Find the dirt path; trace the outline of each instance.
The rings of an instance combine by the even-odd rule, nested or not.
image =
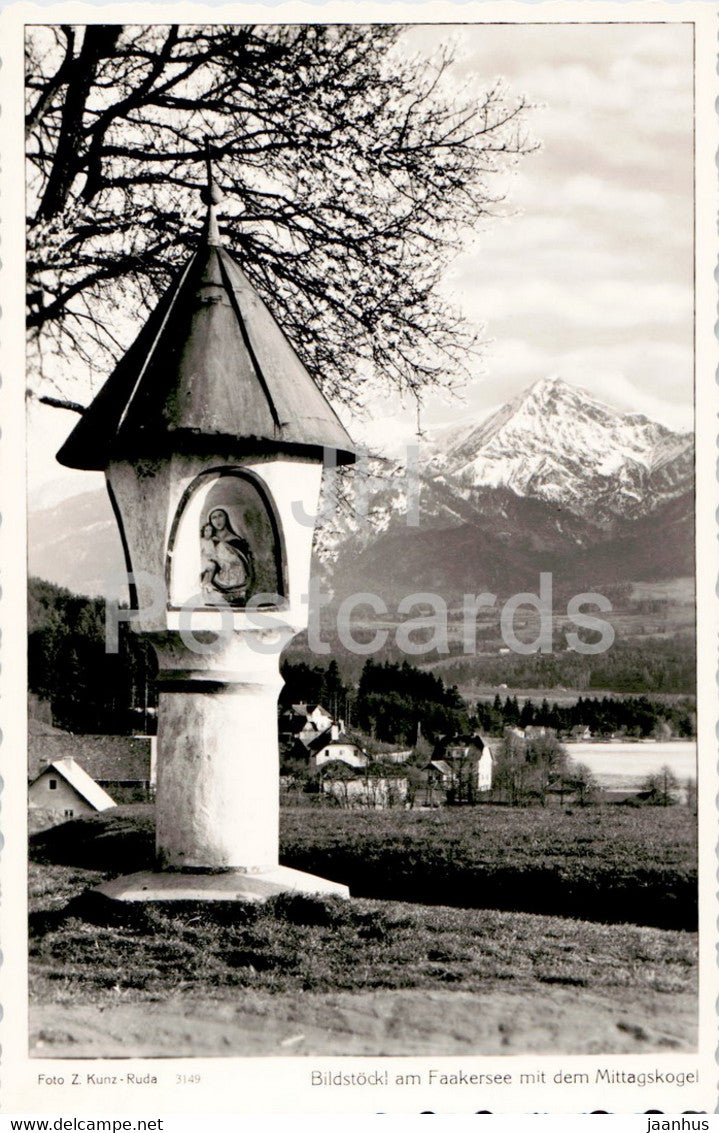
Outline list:
[[[243,990],[233,994],[231,1001],[183,998],[107,1005],[33,1005],[30,1026],[31,1054],[37,1057],[105,1057],[298,1055],[422,1055],[553,1053],[646,1053],[671,1050],[690,1051],[696,1048],[696,998],[689,994],[638,993],[627,990],[594,994],[577,988],[513,991],[500,988],[482,993],[405,990],[347,993],[268,994]]]

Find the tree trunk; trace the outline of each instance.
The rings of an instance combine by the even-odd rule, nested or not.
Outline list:
[[[60,214],[66,205],[73,182],[82,167],[82,149],[84,141],[84,117],[88,96],[93,85],[100,60],[112,53],[121,31],[121,26],[89,25],[86,29],[79,55],[70,65],[67,92],[63,106],[59,138],[53,164],[38,212],[38,219],[48,220]]]

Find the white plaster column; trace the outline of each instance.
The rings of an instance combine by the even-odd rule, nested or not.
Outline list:
[[[156,838],[157,866],[167,870],[236,870],[255,874],[278,866],[279,822],[279,767],[276,699],[283,684],[279,671],[279,653],[290,632],[270,648],[257,633],[235,633],[215,654],[198,655],[176,635],[149,635],[159,660],[158,763]],[[269,653],[256,652],[264,646]]]
[[[279,672],[280,652],[296,632],[286,625],[279,630],[231,631],[223,638],[203,629],[188,644],[177,631],[145,634],[157,653],[159,663],[158,770],[156,805],[156,868],[105,882],[98,890],[105,896],[126,901],[177,900],[262,900],[281,892],[350,896],[345,885],[279,865],[279,773],[277,698],[283,682]]]

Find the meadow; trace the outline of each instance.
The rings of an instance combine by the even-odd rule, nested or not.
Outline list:
[[[696,819],[689,807],[635,808],[600,806],[564,810],[560,808],[479,806],[421,811],[338,812],[320,809],[313,812],[288,809],[282,818],[282,859],[295,867],[343,881],[358,896],[550,914],[611,923],[623,922],[692,930],[697,923]]]
[[[681,806],[634,808],[607,805],[582,808],[485,806],[423,810],[353,811],[319,807],[291,807],[281,813],[281,860],[285,864],[347,884],[355,897],[562,916],[607,923],[627,923],[693,931],[697,918],[696,820],[691,808]],[[32,853],[36,860],[120,873],[152,866],[154,813],[152,806],[126,806],[93,818],[64,824],[33,838]]]
[[[458,988],[470,992],[511,984],[518,990],[543,985],[669,993],[691,991],[694,986],[695,940],[692,934],[630,926],[614,927],[542,916],[374,901],[282,895],[263,904],[186,902],[115,905],[89,891],[106,875],[67,866],[31,865],[30,959],[32,999],[41,1002],[123,1002],[187,992],[222,999],[232,987],[283,993],[287,991]]]
[[[488,807],[438,812],[354,812],[295,807],[283,815],[282,860],[351,882],[353,900],[284,895],[258,905],[232,902],[113,903],[91,891],[102,879],[152,864],[154,808],[135,804],[65,824],[32,838],[29,884],[31,1050],[46,1057],[317,1053],[482,1053],[690,1050],[696,1043],[696,935],[689,931],[695,899],[691,816],[682,807],[622,814],[622,808],[591,808],[573,813]],[[648,923],[596,923],[600,907],[609,915],[626,889],[625,913],[644,909]],[[580,919],[594,885],[593,919]],[[562,907],[563,917],[535,909],[552,903]],[[649,927],[651,920],[677,921],[675,929]],[[530,909],[484,907],[496,900]]]

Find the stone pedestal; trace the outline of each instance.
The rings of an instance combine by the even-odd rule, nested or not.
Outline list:
[[[143,872],[107,882],[99,892],[119,900],[260,900],[284,891],[350,896],[347,887],[279,865],[279,755],[277,725],[277,698],[283,682],[279,672],[279,653],[295,631],[287,629],[231,631],[223,639],[205,631],[185,641],[176,630],[146,635],[156,649],[159,665],[159,690],[156,815],[156,872]]]
[[[223,900],[261,901],[281,893],[302,893],[312,895],[350,897],[349,887],[304,872],[277,865],[272,869],[252,874],[231,870],[218,873],[170,872],[144,871],[111,880],[98,888],[97,892],[104,896],[123,901],[164,901]]]

